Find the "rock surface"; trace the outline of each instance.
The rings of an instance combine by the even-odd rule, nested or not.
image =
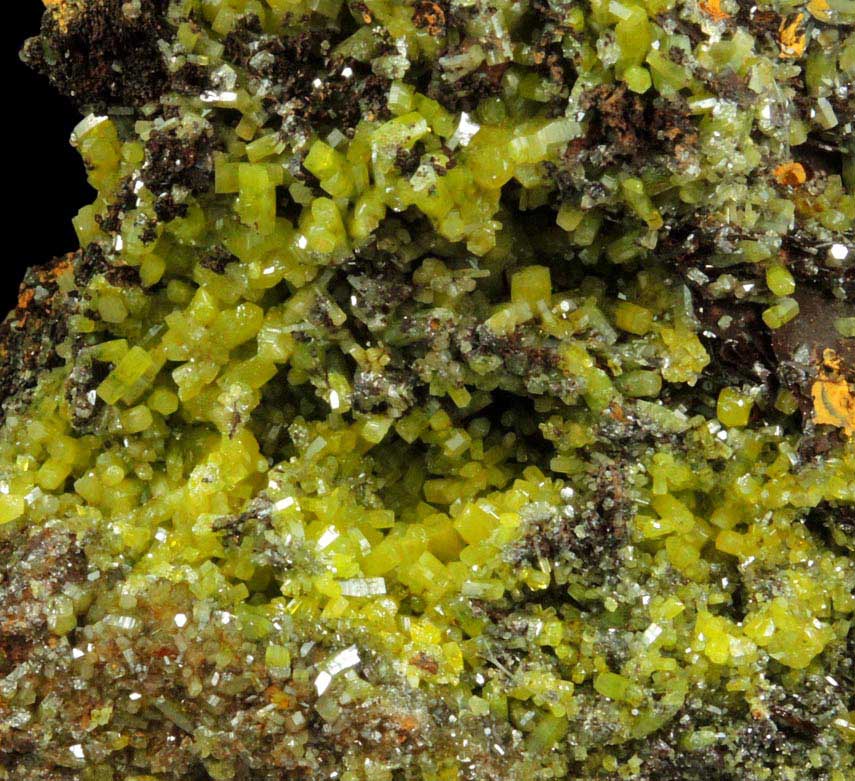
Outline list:
[[[85,115],[73,136],[98,197],[75,218],[80,249],[29,273],[0,332],[0,779],[138,780],[545,781],[846,781],[855,775],[855,103],[855,5],[849,0],[770,0],[756,6],[733,0],[349,0],[47,0],[43,24],[22,55]]]

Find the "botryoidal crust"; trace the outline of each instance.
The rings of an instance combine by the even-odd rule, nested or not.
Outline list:
[[[84,118],[72,136],[98,197],[74,219],[80,249],[27,274],[17,306],[0,329],[0,779],[494,781],[847,781],[855,776],[855,91],[855,4],[850,0],[436,0],[48,0],[40,34],[25,45],[24,58],[78,105]]]

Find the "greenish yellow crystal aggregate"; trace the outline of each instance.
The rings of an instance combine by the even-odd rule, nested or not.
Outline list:
[[[98,196],[74,220],[81,250],[30,275],[1,333],[3,421],[0,437],[0,779],[340,779],[344,781],[571,779],[842,781],[855,777],[855,396],[855,103],[855,4],[846,0],[707,0],[418,0],[48,0],[41,35],[27,44],[24,56],[87,114],[72,136]]]

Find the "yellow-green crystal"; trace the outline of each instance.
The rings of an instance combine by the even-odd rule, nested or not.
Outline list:
[[[855,373],[853,292],[855,11],[849,2],[677,2],[229,0],[50,0],[41,32],[24,55],[85,113],[72,138],[98,196],[73,220],[81,250],[30,273],[0,336],[0,779],[341,779],[345,781],[700,780],[847,781],[855,775],[855,561]]]

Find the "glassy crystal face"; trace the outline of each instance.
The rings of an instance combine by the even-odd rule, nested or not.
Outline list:
[[[756,6],[731,0],[364,0],[47,0],[41,34],[25,44],[24,58],[78,104],[84,117],[72,136],[98,198],[75,218],[80,249],[28,273],[17,306],[0,328],[0,779],[340,779],[344,781],[618,781],[847,781],[855,776],[855,132],[855,6],[848,0],[769,0]]]

